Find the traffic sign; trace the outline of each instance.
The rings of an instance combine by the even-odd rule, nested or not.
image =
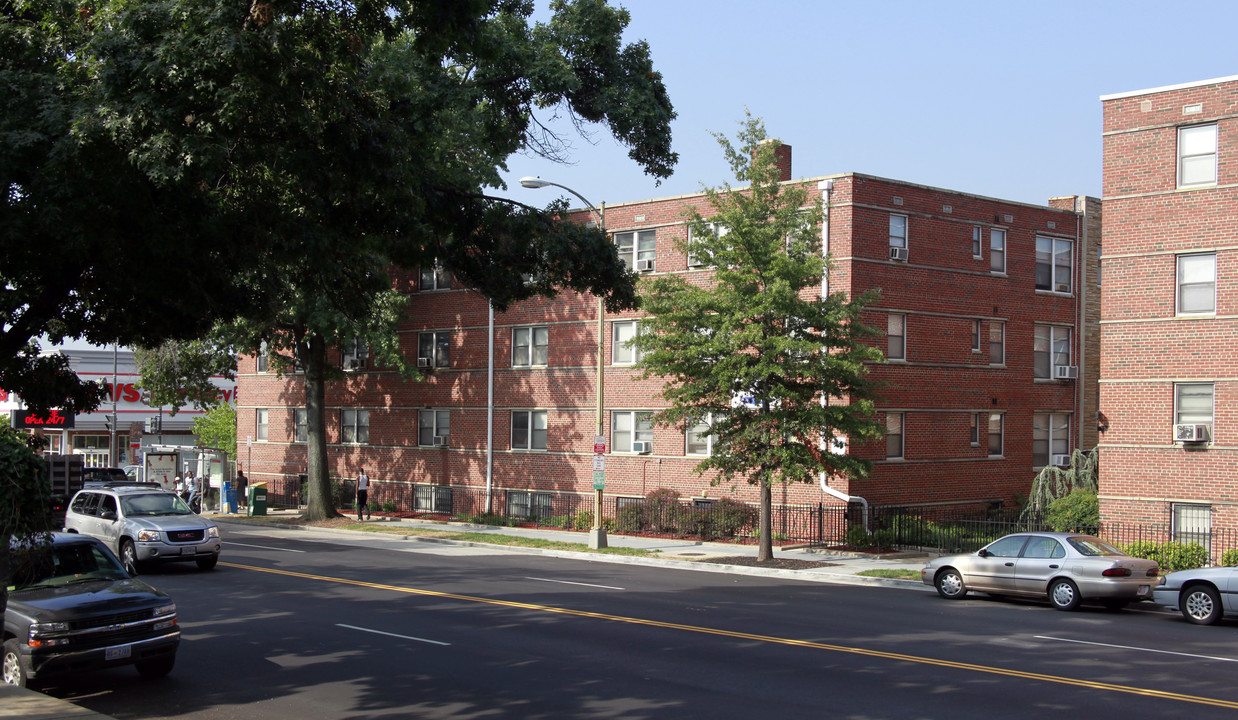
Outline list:
[[[605,486],[605,481],[604,472],[596,471],[593,474],[593,486],[595,490],[603,490]]]
[[[606,453],[606,437],[602,435],[597,435],[594,439],[594,454],[602,454]]]
[[[605,455],[598,454],[593,457],[593,470],[595,473],[605,471]]]

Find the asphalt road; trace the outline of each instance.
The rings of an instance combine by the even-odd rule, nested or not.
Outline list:
[[[161,682],[142,681],[130,668],[85,677],[47,692],[116,718],[323,720],[370,718],[437,718],[503,720],[509,718],[1037,718],[1064,713],[1085,717],[1232,718],[1238,706],[1236,626],[1196,627],[1167,612],[1139,609],[1113,613],[1094,607],[1067,614],[1036,603],[983,598],[952,602],[918,590],[836,585],[560,559],[495,550],[328,536],[237,527],[228,529],[224,561],[211,573],[179,565],[150,571],[145,579],[175,597],[184,635],[175,671]]]

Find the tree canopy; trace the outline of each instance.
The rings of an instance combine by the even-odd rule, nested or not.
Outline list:
[[[812,482],[820,472],[863,476],[869,463],[845,452],[822,451],[839,435],[855,442],[881,437],[882,427],[874,419],[875,386],[867,376],[866,363],[882,361],[881,352],[868,341],[875,333],[858,318],[868,296],[821,295],[821,282],[829,259],[820,255],[820,229],[824,212],[802,186],[780,184],[773,142],[768,142],[762,122],[749,116],[740,128],[737,147],[723,135],[716,136],[737,179],[748,187],[705,190],[708,218],[694,207],[686,211],[690,232],[683,251],[712,270],[705,280],[700,274],[658,276],[643,286],[642,306],[649,314],[632,343],[642,351],[639,366],[650,376],[666,378],[661,395],[671,406],[654,414],[655,423],[696,428],[713,436],[712,454],[698,463],[697,472],[714,471],[717,483],[742,479],[759,486],[761,495],[760,558],[771,558],[770,490],[773,483]]]

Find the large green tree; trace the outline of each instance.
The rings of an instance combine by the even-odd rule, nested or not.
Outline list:
[[[703,421],[714,438],[712,454],[697,465],[698,473],[714,472],[717,483],[742,479],[758,486],[760,498],[759,560],[772,559],[771,488],[776,483],[813,482],[819,472],[863,476],[869,464],[851,454],[821,450],[838,435],[853,443],[881,437],[882,429],[874,414],[875,385],[867,376],[866,363],[882,361],[881,352],[868,341],[875,332],[859,321],[867,296],[820,295],[828,258],[821,256],[820,231],[824,209],[800,186],[780,184],[773,142],[767,142],[763,124],[749,115],[738,135],[738,147],[723,135],[716,136],[737,179],[748,187],[705,190],[708,218],[694,208],[687,213],[691,235],[683,250],[713,269],[708,277],[660,276],[643,286],[643,307],[649,314],[632,344],[641,350],[640,366],[647,376],[665,377],[662,396],[671,406],[654,414],[655,423],[692,428]]]
[[[33,446],[40,440],[0,424],[0,617],[4,613],[8,598],[7,591],[11,574],[11,540],[26,541],[39,539],[51,530],[49,519],[52,498],[50,480],[45,463],[34,453]]]

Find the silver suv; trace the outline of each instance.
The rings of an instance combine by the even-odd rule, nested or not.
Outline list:
[[[195,561],[201,570],[213,569],[218,561],[222,545],[218,528],[214,523],[194,513],[180,497],[160,488],[156,483],[114,482],[84,488],[73,497],[66,514],[64,531],[91,536],[103,542],[118,555],[126,569],[133,574],[142,563]]]

